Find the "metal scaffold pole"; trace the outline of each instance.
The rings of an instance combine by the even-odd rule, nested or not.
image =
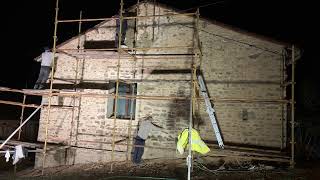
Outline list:
[[[189,130],[188,134],[189,132],[188,138],[189,136],[189,147],[187,160],[188,172],[188,180],[192,179],[191,178],[191,171],[192,159],[191,155],[192,157],[192,153],[191,149],[192,151],[191,145],[192,147],[192,132],[191,134],[192,130],[192,107],[193,109],[192,104],[192,100],[190,100],[190,113],[189,117],[190,115],[189,120]],[[193,86],[192,84],[191,86]],[[192,92],[191,94],[193,94]]]
[[[78,105],[76,105],[76,102],[78,99],[79,101],[79,97],[73,96],[72,97],[72,110],[71,125],[69,137],[69,146],[71,146],[73,141],[74,132],[73,129],[75,118],[76,117],[75,114],[75,108],[76,106],[78,107],[77,110],[78,110],[77,113],[79,113],[79,110],[80,102],[78,101]],[[74,92],[77,92],[78,77],[79,63],[79,59],[80,58],[76,57],[76,64],[75,75],[75,79],[73,83]],[[78,37],[77,48],[79,52],[81,47],[81,45],[80,47],[81,39],[81,28],[82,23],[83,22],[79,21],[78,28]],[[82,11],[80,11],[79,14],[79,18],[81,21],[82,17]],[[77,130],[75,133],[77,134]],[[78,115],[78,117],[77,120],[79,117]]]
[[[19,125],[21,126],[22,122],[23,124],[23,120],[24,114],[25,106],[22,106],[21,108],[20,121]],[[18,136],[17,140],[20,141],[21,137],[22,127],[19,129]],[[23,96],[23,99],[22,104],[25,105],[26,97],[25,93]],[[14,176],[16,176],[17,164],[15,164],[14,167]]]
[[[287,122],[286,119],[287,115],[285,112],[285,108],[288,106],[285,104],[281,104],[281,119],[280,117],[282,133],[281,134],[281,148],[282,150],[285,146],[286,138],[286,126],[285,122]],[[285,80],[286,72],[286,63],[285,65],[286,60],[286,56],[285,49],[283,49],[282,54],[282,59],[280,63],[280,75],[281,79],[280,80],[280,84],[284,84]],[[281,85],[281,90],[280,97],[281,99],[285,99],[286,97],[286,86]]]
[[[130,145],[132,137],[131,132],[132,134],[132,122],[134,119],[135,113],[132,111],[134,111],[133,107],[134,105],[134,101],[136,101],[136,99],[130,99],[131,103],[130,112],[130,118],[128,130],[127,148],[127,157],[126,159],[129,163],[131,152],[129,151],[130,149]],[[137,27],[138,27],[137,23],[138,19],[133,19],[135,20],[134,29],[134,38],[133,45],[134,49],[136,47],[137,39]],[[132,88],[132,95],[134,96],[136,89],[136,87],[134,83],[130,88]],[[134,56],[135,66],[136,64],[136,51],[134,51]],[[139,15],[139,10],[138,6],[137,6],[136,9],[136,14]],[[139,0],[137,0],[137,5],[140,3],[139,2]]]
[[[114,118],[112,136],[112,146],[111,161],[111,163],[112,161],[110,170],[112,173],[113,169],[114,154],[115,148],[115,135],[117,116],[117,108],[118,104],[119,88],[120,71],[120,67],[121,51],[122,51],[121,47],[122,31],[123,13],[123,0],[121,0],[120,5],[119,21],[119,25],[118,44],[118,54],[117,71],[117,75],[116,84],[115,95]]]
[[[46,158],[46,154],[48,137],[48,127],[50,119],[51,102],[52,98],[52,92],[54,76],[55,59],[56,47],[57,34],[58,16],[59,4],[59,0],[56,0],[55,16],[54,29],[53,41],[52,60],[51,72],[50,85],[49,96],[49,100],[47,108],[47,112],[48,112],[47,118],[45,126],[45,140],[43,149],[42,168],[42,172],[41,170],[42,175],[44,174],[44,170]]]
[[[192,136],[193,120],[193,116],[195,112],[194,107],[195,100],[195,96],[196,70],[196,65],[194,59],[194,57],[191,62],[191,72],[190,95],[191,93],[190,102],[190,111],[189,120],[188,135],[189,145],[187,161],[188,168],[188,172],[187,179],[190,180],[191,178],[191,174],[193,162],[192,151]],[[198,33],[199,9],[197,9],[196,24],[195,22],[194,27],[193,44],[193,51],[195,51],[196,47],[197,47],[195,41],[198,43],[199,41],[199,36],[196,34]]]
[[[20,126],[22,124],[24,115],[25,106],[22,106],[21,110],[20,121]],[[20,129],[18,133],[18,139],[19,141],[21,137],[21,133],[22,129]],[[25,105],[26,97],[25,93],[23,96],[23,103],[22,101],[23,105]]]
[[[292,47],[292,52],[291,57],[292,55],[291,76],[292,76],[291,79],[291,158],[290,165],[293,169],[295,165],[295,157],[294,159],[295,153],[295,48],[293,44]]]
[[[148,19],[156,17],[174,17],[187,16],[191,16],[195,14],[193,13],[182,13],[176,14],[173,13],[169,14],[158,15],[142,16],[135,16],[125,17],[122,19],[128,19],[126,20],[133,19]],[[119,18],[113,17],[109,17],[111,18],[103,18],[87,19],[82,19],[81,21],[83,22],[87,22],[102,21],[118,19]],[[70,20],[60,20],[57,22],[62,23],[75,23],[80,21],[79,19],[72,20],[72,19]]]
[[[273,103],[286,104],[291,103],[291,101],[272,98],[274,99],[260,99],[238,98],[209,98],[211,101],[216,102],[238,103]],[[159,100],[186,100],[186,101],[190,99],[190,97],[180,96],[160,96],[138,95],[118,95],[119,100],[120,99],[138,99]],[[85,93],[79,92],[71,93],[58,92],[56,93],[52,93],[52,96],[66,97],[70,97],[74,96],[79,97],[94,97],[98,98],[115,97],[115,95],[109,94],[89,93]],[[0,104],[4,104],[29,107],[36,108],[40,105],[32,104],[24,104],[10,101],[6,101],[0,100]],[[42,93],[36,93],[26,92],[22,90],[18,90],[12,89],[11,88],[12,92],[18,92],[23,93],[27,95],[42,96],[49,96],[49,93],[46,92]],[[196,98],[196,100],[203,101],[203,99],[201,98]]]

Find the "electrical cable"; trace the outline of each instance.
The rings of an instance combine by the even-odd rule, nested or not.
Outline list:
[[[245,42],[244,42],[231,38],[220,35],[206,31],[202,29],[199,30],[208,34],[213,35],[217,37],[223,38],[228,40],[233,41],[240,44],[247,45],[247,46],[262,50],[268,52],[275,54],[282,55],[282,53],[280,52],[271,50],[266,48],[260,47],[256,45]],[[201,8],[201,7],[205,7],[222,3],[226,2],[228,1],[224,0],[222,1],[218,1],[202,5],[190,8],[184,10],[178,11],[176,12],[180,13],[194,9]],[[185,25],[181,25],[183,26],[191,28],[194,28],[186,25]]]
[[[206,4],[194,7],[186,9],[179,11],[178,10],[179,13],[184,12],[195,9],[209,6],[218,4],[223,3],[228,1],[224,0],[222,1],[218,1]]]
[[[208,34],[213,35],[217,37],[223,38],[228,40],[236,42],[236,43],[245,45],[253,48],[260,49],[260,50],[275,54],[282,55],[282,53],[280,52],[271,50],[266,48],[260,47],[256,45],[251,44],[246,42],[244,42],[231,38],[220,35],[206,31],[202,29],[199,30]],[[181,25],[189,28],[194,28],[187,25]]]

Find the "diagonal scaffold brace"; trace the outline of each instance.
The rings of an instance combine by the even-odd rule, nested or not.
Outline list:
[[[44,105],[42,104],[26,119],[22,124],[21,122],[21,124],[6,140],[1,144],[0,149],[2,149],[11,138],[25,125],[42,107]]]

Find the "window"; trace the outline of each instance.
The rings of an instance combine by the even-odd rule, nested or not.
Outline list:
[[[136,100],[134,99],[128,99],[118,98],[117,107],[117,118],[120,119],[130,119],[132,113],[132,119],[134,119],[135,115]],[[136,88],[136,84],[131,84],[119,83],[119,88],[118,93],[119,91],[119,96],[128,95],[136,95],[137,93]],[[107,111],[107,117],[110,118],[114,117],[115,103],[115,99],[113,98],[108,98]],[[115,83],[114,83],[109,91],[110,94],[115,94],[115,88],[116,90]]]
[[[98,41],[85,41],[84,44],[84,49],[98,49],[113,48],[115,47],[115,41],[113,40],[114,41],[110,40],[100,40]]]
[[[248,120],[248,110],[247,109],[243,109],[242,112],[242,120],[244,121]]]

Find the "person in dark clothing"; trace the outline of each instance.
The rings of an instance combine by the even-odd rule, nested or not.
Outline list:
[[[121,47],[123,48],[127,48],[127,46],[125,44],[125,40],[127,28],[128,26],[127,19],[123,19],[122,21],[121,28]],[[119,14],[114,16],[118,19],[116,19],[116,26],[115,43],[115,47],[119,48],[118,47],[120,31],[120,11]],[[123,17],[125,17],[126,13],[124,12],[122,13]]]
[[[144,151],[145,139],[143,139],[138,136],[136,136],[135,140],[134,145],[137,145],[134,148],[132,159],[132,162],[136,164],[137,164],[141,163],[141,159],[143,155]]]

